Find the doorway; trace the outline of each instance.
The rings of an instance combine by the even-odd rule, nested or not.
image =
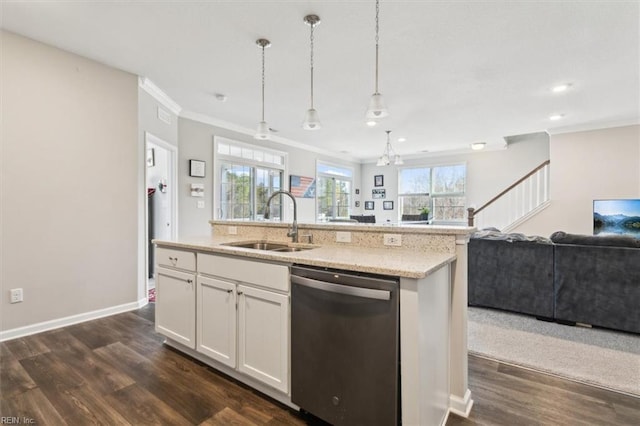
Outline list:
[[[172,145],[150,133],[145,132],[146,171],[145,179],[147,196],[146,211],[146,257],[145,268],[147,297],[151,302],[155,301],[154,256],[154,248],[151,241],[155,239],[169,240],[177,238],[177,147]]]

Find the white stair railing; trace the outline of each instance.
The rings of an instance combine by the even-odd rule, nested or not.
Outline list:
[[[494,227],[504,232],[508,231],[549,205],[549,181],[550,161],[547,160],[496,196],[478,209],[468,208],[468,226],[474,226],[478,229],[483,229],[489,227]]]

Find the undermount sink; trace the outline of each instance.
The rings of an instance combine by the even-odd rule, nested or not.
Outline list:
[[[315,247],[306,247],[290,246],[285,243],[280,243],[261,241],[251,241],[249,242],[236,242],[232,243],[224,244],[229,246],[243,248],[268,251],[287,252],[295,252],[313,249]]]
[[[271,251],[284,252],[295,252],[309,250],[313,248],[314,247],[285,247],[283,248],[271,249]]]
[[[288,248],[287,244],[278,243],[262,242],[239,242],[235,243],[226,244],[231,246],[243,248],[247,248],[259,250],[271,250]]]

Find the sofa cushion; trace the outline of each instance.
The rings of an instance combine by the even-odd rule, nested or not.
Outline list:
[[[550,238],[554,243],[559,244],[584,245],[595,246],[621,247],[636,248],[640,248],[640,240],[630,236],[620,235],[610,235],[594,236],[575,234],[569,234],[562,231],[557,231],[552,234]]]
[[[498,241],[517,242],[533,242],[547,244],[552,244],[551,240],[547,238],[539,236],[526,236],[520,233],[503,233],[489,229],[484,230],[475,232],[471,237],[473,239],[481,239]]]

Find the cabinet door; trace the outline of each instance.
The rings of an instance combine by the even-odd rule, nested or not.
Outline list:
[[[156,323],[155,328],[157,332],[192,349],[195,349],[195,274],[187,273],[158,267],[156,273]]]
[[[198,337],[197,350],[202,353],[233,368],[236,367],[236,287],[234,283],[206,277],[198,276],[197,333]]]
[[[238,285],[238,310],[239,324],[238,328],[239,370],[287,394],[289,390],[289,336],[288,329],[289,307],[289,296],[245,286]]]

